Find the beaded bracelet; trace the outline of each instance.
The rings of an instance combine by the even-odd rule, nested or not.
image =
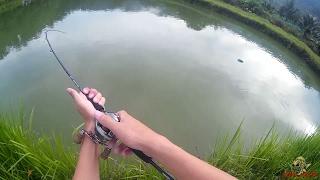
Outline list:
[[[86,129],[81,129],[77,135],[76,133],[76,136],[74,138],[75,143],[80,144],[81,144],[85,135],[89,137],[95,144],[99,144],[104,145],[105,149],[103,151],[100,155],[101,158],[103,159],[107,159],[109,156],[111,152],[111,148],[107,145],[99,141],[97,137],[91,132],[84,130]]]

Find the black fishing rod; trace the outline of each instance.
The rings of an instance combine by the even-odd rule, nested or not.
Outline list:
[[[79,84],[74,78],[57,55],[55,51],[54,51],[50,42],[48,38],[48,32],[53,31],[57,32],[64,33],[63,31],[55,30],[46,30],[45,33],[45,38],[48,45],[50,49],[50,51],[58,62],[64,71],[66,73],[73,83],[81,93],[83,93],[92,104],[97,111],[103,112],[111,116],[112,119],[118,122],[121,121],[119,117],[116,113],[112,112],[108,112],[105,108],[97,103],[94,102],[93,99],[88,97],[83,91],[83,90]],[[95,138],[97,138],[97,142],[103,145],[107,145],[108,142],[113,139],[116,138],[110,130],[105,127],[104,127],[97,121],[96,120],[95,134]],[[145,162],[150,164],[167,179],[170,180],[174,180],[174,177],[167,172],[158,165],[153,159],[142,152],[142,151],[134,149],[131,148],[131,149],[135,155]]]

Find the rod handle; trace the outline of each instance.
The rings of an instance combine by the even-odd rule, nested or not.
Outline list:
[[[153,159],[145,154],[141,151],[140,150],[132,149],[133,153],[138,157],[145,162],[150,164],[159,172],[168,180],[175,180],[175,178],[170,174],[159,166],[154,160],[153,162]]]
[[[133,153],[142,160],[147,163],[150,163],[152,159],[152,158],[148,156],[141,151],[140,150],[132,149]]]
[[[86,95],[87,99],[91,102],[95,109],[101,112],[105,112],[105,108],[99,104],[94,102],[93,99],[94,98],[89,98],[88,95]]]

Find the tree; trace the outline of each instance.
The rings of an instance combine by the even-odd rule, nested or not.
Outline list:
[[[226,2],[233,5],[237,5],[238,1],[239,0],[223,0]]]
[[[287,20],[293,20],[291,21],[296,22],[299,18],[298,19],[299,14],[299,10],[295,8],[295,0],[287,0],[287,1],[284,5],[280,7],[279,12],[279,14]]]
[[[247,11],[252,12],[258,15],[262,15],[263,16],[265,14],[264,9],[262,6],[262,1],[264,0],[238,0],[239,6],[243,9]]]
[[[263,2],[261,3],[264,10],[270,13],[274,13],[275,11],[274,3],[275,5],[274,0],[263,0],[265,1],[261,1]]]
[[[306,39],[314,41],[318,41],[318,40],[320,37],[320,24],[318,20],[316,18],[309,14],[307,14],[303,16],[302,17],[299,24],[303,32],[303,37]]]

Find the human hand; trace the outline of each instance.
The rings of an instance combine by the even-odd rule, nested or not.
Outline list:
[[[113,146],[113,149],[115,153],[123,155],[127,155],[131,153],[130,148],[140,150],[149,155],[148,151],[150,146],[156,142],[161,139],[162,136],[158,134],[149,128],[139,121],[128,114],[127,112],[123,111],[117,112],[120,118],[120,122],[116,122],[109,116],[105,114],[95,110],[95,119],[101,123],[104,126],[112,131],[113,133],[121,142],[120,144],[116,144],[116,142],[112,142]]]
[[[86,130],[91,131],[95,130],[94,129],[95,123],[94,119],[95,109],[91,102],[88,100],[86,96],[87,96],[91,99],[93,99],[93,102],[97,103],[102,106],[104,106],[105,102],[105,97],[103,97],[101,93],[95,89],[87,87],[83,89],[83,93],[77,91],[71,88],[68,88],[67,91],[72,98],[73,98],[76,108],[84,120]]]

